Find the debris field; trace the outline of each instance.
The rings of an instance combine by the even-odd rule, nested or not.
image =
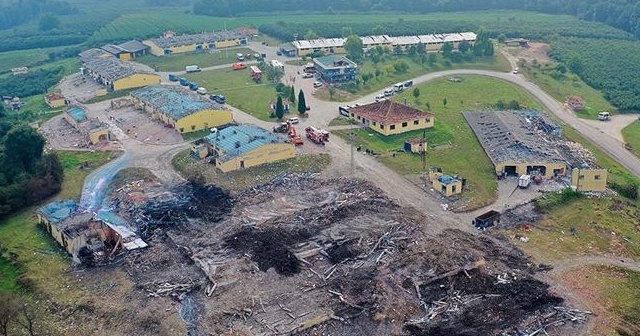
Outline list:
[[[120,188],[113,199],[117,211],[135,225],[149,244],[147,249],[128,253],[123,266],[151,301],[160,296],[172,298],[181,303],[181,317],[188,324],[189,335],[512,335],[560,334],[568,328],[579,328],[589,314],[561,306],[564,300],[548,291],[548,285],[533,277],[541,269],[510,243],[483,234],[477,235],[451,229],[432,237],[422,230],[433,220],[410,208],[401,207],[369,182],[352,179],[321,179],[311,174],[285,174],[267,183],[244,191],[229,193],[213,186],[200,186],[194,183],[162,190],[162,186],[150,184],[136,189]]]

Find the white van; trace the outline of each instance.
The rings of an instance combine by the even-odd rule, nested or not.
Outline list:
[[[404,83],[397,83],[393,85],[393,88],[394,92],[399,92],[403,91],[404,87]]]
[[[393,95],[395,93],[395,89],[393,88],[388,88],[384,90],[384,96],[388,96],[386,97]]]
[[[199,87],[196,91],[198,93],[202,95],[206,95],[207,93],[207,89],[203,87]]]
[[[602,121],[606,121],[609,120],[610,114],[609,112],[603,111],[598,114],[598,120]]]
[[[291,124],[298,124],[299,122],[299,121],[298,117],[292,117],[288,119],[288,122]]]
[[[239,61],[243,61],[245,58],[245,56],[241,53],[237,53],[237,58]]]

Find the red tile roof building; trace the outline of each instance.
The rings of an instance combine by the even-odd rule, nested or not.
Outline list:
[[[435,115],[391,100],[386,100],[378,102],[354,107],[349,110],[351,118],[380,133],[386,135],[398,134],[410,131],[434,127],[434,123]]]

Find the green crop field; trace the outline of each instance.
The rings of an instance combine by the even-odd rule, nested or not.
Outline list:
[[[640,157],[640,120],[637,120],[622,130],[622,134],[625,141],[630,147],[630,149],[636,156]]]
[[[253,55],[256,52],[250,49],[242,47],[243,48],[232,48],[219,50],[214,53],[204,52],[200,53],[180,54],[159,57],[152,55],[147,55],[137,58],[136,61],[150,66],[158,71],[162,71],[166,72],[171,71],[177,72],[180,71],[184,71],[186,66],[191,65],[197,65],[202,68],[237,62],[236,57],[236,53],[249,54]]]
[[[4,52],[0,53],[0,70],[9,70],[13,68],[25,66],[30,66],[35,63],[48,60],[49,53],[62,50],[66,47],[53,47],[51,48],[44,48],[14,51]]]
[[[469,191],[462,196],[470,201],[467,209],[475,209],[489,204],[495,200],[497,186],[493,166],[460,111],[485,109],[499,100],[507,101],[516,100],[523,106],[540,109],[539,103],[519,87],[497,79],[481,76],[462,77],[462,82],[453,82],[443,78],[416,87],[422,92],[418,99],[413,98],[410,90],[394,97],[394,101],[403,102],[405,98],[413,106],[435,114],[435,126],[425,131],[426,138],[429,148],[426,155],[427,167],[436,166],[441,167],[448,174],[459,174],[469,182]],[[412,137],[421,137],[423,132],[417,131],[386,137],[368,129],[358,129],[355,144],[382,154],[380,158],[383,163],[403,175],[417,174],[422,171],[420,155],[405,153],[397,153],[394,157],[390,152],[402,149],[405,140]],[[349,135],[349,129],[333,132],[345,139]],[[444,102],[445,97],[447,102],[445,107]]]
[[[265,83],[256,84],[251,79],[248,68],[241,70],[234,70],[230,69],[223,69],[189,74],[185,75],[186,78],[197,83],[200,87],[205,87],[210,94],[221,94],[225,96],[227,103],[259,119],[267,121],[272,120],[269,116],[270,112],[269,103],[277,98],[277,96],[274,85]],[[246,98],[251,96],[251,100]]]

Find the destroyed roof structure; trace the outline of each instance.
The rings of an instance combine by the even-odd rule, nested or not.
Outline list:
[[[108,57],[110,58],[104,58],[94,59],[84,64],[85,70],[89,71],[108,81],[113,81],[141,73],[148,73],[145,71],[141,71],[129,63],[118,59]]]
[[[151,106],[175,120],[180,119],[200,111],[209,109],[220,110],[229,110],[226,106],[203,98],[199,95],[186,91],[179,87],[164,85],[154,85],[131,92],[131,96],[139,99],[146,104]]]
[[[101,141],[111,140],[112,136],[106,124],[97,118],[88,118],[86,111],[82,107],[73,105],[65,109],[63,119],[65,120],[84,135],[89,144],[95,144]]]
[[[551,139],[560,137],[562,133],[560,128],[552,123],[537,111],[523,111],[469,111],[462,113],[488,156],[496,168],[496,172],[505,172],[509,175],[514,174],[520,175],[529,173],[533,170],[544,171],[543,174],[549,178],[559,174],[564,175],[566,171],[566,161],[557,148],[555,143]],[[548,135],[543,138],[540,133]]]
[[[295,147],[284,139],[269,131],[260,127],[253,125],[240,125],[236,126],[230,126],[214,132],[202,139],[210,147],[210,151],[214,156],[216,166],[224,172],[239,168],[245,168],[279,160],[291,158],[295,156]]]
[[[381,101],[354,107],[349,110],[352,119],[356,120],[378,132],[386,135],[402,133],[408,131],[433,127],[434,123],[435,115],[404,104],[399,103],[392,100],[383,100]]]
[[[185,90],[178,86],[166,85],[155,85],[134,91],[129,95],[135,108],[142,110],[150,114],[153,119],[159,120],[169,127],[176,129],[181,133],[192,132],[221,126],[233,123],[233,115],[230,109],[224,105],[204,98],[204,97],[191,91]]]
[[[242,33],[235,31],[219,31],[221,32],[216,32],[182,35],[177,35],[169,37],[163,37],[150,39],[154,44],[161,48],[166,48],[198,44],[213,43],[220,41],[240,39],[244,39],[246,38]]]

